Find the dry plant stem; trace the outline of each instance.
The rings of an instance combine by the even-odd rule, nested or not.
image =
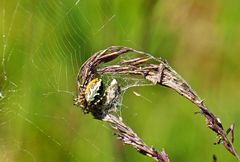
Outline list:
[[[108,73],[125,74],[138,75],[143,76],[143,78],[151,82],[156,85],[156,84],[168,87],[174,90],[189,100],[199,108],[201,114],[204,115],[208,127],[217,134],[220,139],[219,143],[221,142],[226,149],[240,161],[239,156],[235,150],[233,144],[233,137],[232,137],[232,141],[228,139],[227,134],[224,130],[222,125],[219,119],[212,113],[211,113],[202,100],[198,96],[184,79],[174,70],[170,67],[166,61],[161,59],[157,59],[147,53],[135,50],[131,48],[125,47],[114,46],[98,52],[88,59],[82,67],[79,73],[78,78],[78,91],[82,92],[83,85],[87,85],[94,77],[97,74],[103,75]],[[117,130],[117,134],[122,141],[131,145],[139,150],[142,150],[140,146],[146,146],[143,149],[147,156],[152,155],[149,157],[155,157],[154,149],[147,147],[137,136],[132,130],[125,125],[119,120],[113,116],[109,114],[104,120],[111,123],[113,127]],[[137,53],[142,56],[133,58],[128,60],[124,60],[114,65],[103,66],[102,68],[98,68],[98,65],[104,63],[109,62],[122,55],[129,53],[130,52]],[[131,138],[126,138],[129,133],[133,136],[136,141],[127,141]],[[162,152],[162,157],[167,157],[166,153]],[[153,60],[157,63],[153,63],[148,60]],[[233,136],[233,127],[231,131],[232,136]],[[136,143],[139,144],[141,145],[136,145]],[[169,160],[168,158],[165,160]]]
[[[186,81],[181,78],[171,67],[165,64],[164,66],[166,67],[163,71],[162,78],[161,82],[157,83],[168,87],[169,87],[173,89],[188,99],[193,103],[199,108],[201,113],[205,116],[206,120],[207,126],[219,136],[222,140],[222,142],[225,148],[231,153],[240,161],[240,160],[239,156],[235,150],[231,140],[228,139],[227,134],[226,134],[220,121],[214,114],[210,112],[204,103],[186,82]]]
[[[109,114],[105,116],[106,117],[102,120],[108,122],[112,127],[112,128],[116,130],[116,134],[119,140],[120,140],[124,143],[132,146],[136,149],[142,154],[148,156],[152,158],[158,162],[170,162],[170,161],[165,151],[159,152],[157,151],[152,147],[147,146],[137,135],[137,134],[133,132],[131,128],[124,124],[121,119],[111,114]]]
[[[162,60],[161,60],[159,65],[155,65],[149,66],[148,65],[147,74],[145,69],[141,67],[141,68],[137,67],[137,66],[134,68],[132,67],[128,69],[125,67],[120,67],[122,66],[116,67],[111,67],[99,70],[104,73],[112,73],[116,72],[121,73],[126,73],[138,75],[142,75],[148,80],[156,84],[162,85],[170,88],[175,90],[176,91],[181,95],[185,97],[193,103],[200,109],[201,113],[205,116],[206,120],[207,126],[219,136],[222,140],[224,147],[240,161],[239,155],[236,152],[232,143],[228,138],[226,133],[225,133],[222,125],[220,121],[214,114],[210,112],[204,103],[193,90],[184,79],[171,68],[166,61]],[[134,50],[131,50],[134,52],[141,53],[145,54],[145,53]],[[130,65],[133,66],[135,65]]]

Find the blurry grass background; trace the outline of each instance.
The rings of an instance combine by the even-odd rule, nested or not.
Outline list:
[[[75,93],[75,78],[82,63],[95,52],[112,45],[123,45],[148,52],[157,57],[163,57],[182,75],[206,102],[211,109],[222,121],[226,129],[231,123],[236,122],[236,136],[235,143],[236,149],[240,152],[240,108],[240,93],[239,89],[240,71],[240,0],[205,1],[189,0],[166,1],[160,0],[114,0],[91,1],[85,0],[62,0],[58,1],[50,0],[0,0],[0,31],[1,35],[0,48],[1,71],[0,90],[0,161],[16,162],[49,161],[89,162],[93,161],[114,162],[153,161],[139,154],[135,150],[116,141],[110,128],[99,121],[95,120],[89,115],[83,115],[80,109],[73,106],[73,100]],[[220,161],[237,161],[221,146],[214,146],[213,142],[217,141],[215,134],[206,128],[203,116],[193,114],[197,109],[188,101],[171,90],[161,87],[141,87],[131,89],[124,95],[122,111],[123,118],[145,141],[148,145],[153,145],[160,151],[163,147],[170,156],[171,161],[182,162],[190,161],[199,162],[210,162],[214,153]],[[135,96],[133,91],[139,93],[142,97]]]

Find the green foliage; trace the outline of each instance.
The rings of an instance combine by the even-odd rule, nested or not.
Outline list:
[[[119,45],[131,47],[148,52],[157,57],[166,58],[169,62],[188,82],[206,102],[214,113],[220,118],[226,130],[234,121],[236,125],[236,136],[239,137],[240,131],[239,105],[240,95],[238,88],[240,73],[239,62],[240,58],[239,37],[240,16],[239,1],[193,1],[157,1],[153,0],[137,1],[118,0],[114,1],[106,0],[101,1],[73,0],[63,0],[59,1],[49,0],[42,1],[26,0],[1,0],[0,5],[0,33],[1,37],[0,46],[1,75],[0,80],[0,161],[16,161],[20,162],[41,161],[101,161],[108,162],[153,161],[141,155],[128,146],[124,147],[113,137],[111,129],[88,115],[84,115],[79,108],[73,106],[73,99],[75,95],[76,77],[81,64],[95,52],[112,45]],[[161,87],[139,87],[128,90],[123,99],[123,104],[121,112],[124,120],[130,125],[147,144],[152,145],[159,149],[164,148],[172,161],[182,162],[189,161],[211,161],[212,155],[216,154],[219,161],[235,161],[234,157],[229,154],[221,145],[217,146],[213,145],[217,140],[212,132],[206,128],[203,117],[192,113],[198,110],[190,103],[172,91]],[[240,151],[240,140],[236,138],[235,142],[236,149]],[[137,97],[134,92],[142,95]]]

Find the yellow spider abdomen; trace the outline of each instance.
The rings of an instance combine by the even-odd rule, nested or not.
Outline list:
[[[88,93],[91,88],[95,86],[94,85],[98,82],[100,81],[98,80],[100,79],[96,78],[92,80],[91,80],[86,87],[84,94],[86,95],[86,93]]]
[[[94,97],[101,95],[100,91],[102,86],[102,80],[97,78],[92,80],[88,83],[88,84],[84,93],[86,101],[90,103],[91,102],[95,101],[96,98]]]

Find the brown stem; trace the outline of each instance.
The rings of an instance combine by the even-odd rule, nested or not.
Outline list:
[[[143,140],[138,137],[136,133],[133,132],[131,128],[124,124],[121,119],[111,114],[109,114],[105,116],[106,117],[102,120],[108,122],[116,132],[116,134],[119,140],[120,140],[124,143],[133,146],[139,152],[144,155],[148,156],[152,158],[158,162],[170,162],[170,161],[167,154],[166,154],[164,150],[162,152],[158,152],[157,150],[152,147],[147,146],[143,141]]]
[[[101,74],[102,75],[110,73],[123,74],[131,74],[133,78],[135,75],[139,75],[156,85],[156,84],[168,87],[172,89],[189,100],[199,108],[201,114],[204,115],[208,127],[217,134],[220,139],[219,142],[223,144],[226,149],[240,161],[240,157],[235,150],[233,145],[233,141],[234,127],[232,126],[225,132],[219,118],[218,118],[212,113],[211,113],[207,107],[197,94],[190,86],[174,69],[170,67],[166,61],[161,59],[157,59],[147,53],[130,48],[117,46],[113,46],[103,50],[96,53],[84,63],[78,75],[77,82],[77,97],[75,100],[75,104],[83,106],[83,111],[87,112],[92,109],[88,108],[85,99],[84,101],[85,90],[91,80],[93,80],[97,75]],[[116,131],[118,138],[124,143],[132,145],[135,148],[141,153],[148,156],[153,158],[157,161],[162,162],[168,162],[169,160],[167,154],[163,151],[159,153],[153,148],[148,146],[127,126],[117,117],[113,115],[109,112],[101,119],[111,124]],[[133,52],[139,54],[139,57],[130,58],[126,60],[122,60],[114,65],[107,65],[100,68],[97,65],[110,62],[120,56],[128,53]],[[228,139],[227,134],[231,131],[231,140]]]

